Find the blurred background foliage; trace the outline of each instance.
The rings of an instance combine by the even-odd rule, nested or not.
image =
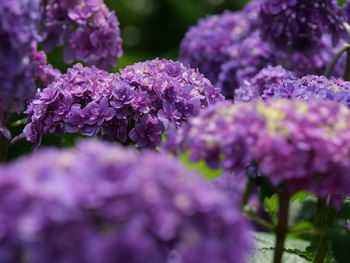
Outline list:
[[[136,62],[157,58],[177,59],[179,46],[181,41],[189,27],[196,24],[197,20],[211,14],[217,14],[221,13],[225,10],[234,10],[241,9],[248,0],[104,0],[110,9],[115,11],[120,23],[122,33],[124,54],[120,59],[117,67],[114,71]],[[58,47],[49,57],[50,63],[65,72],[66,68],[71,66],[63,63],[63,55],[62,50]]]

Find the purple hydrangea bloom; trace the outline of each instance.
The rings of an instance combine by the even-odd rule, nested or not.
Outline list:
[[[205,160],[212,168],[221,168],[228,172],[239,174],[246,171],[247,167],[254,166],[258,169],[260,175],[266,178],[276,187],[285,182],[290,192],[304,190],[312,192],[321,197],[333,196],[335,200],[339,200],[344,194],[349,194],[350,184],[350,179],[347,175],[350,167],[350,110],[345,106],[336,102],[315,99],[307,102],[300,100],[291,100],[271,99],[266,101],[256,100],[246,103],[219,103],[208,108],[198,116],[189,120],[188,124],[178,134],[177,141],[183,149],[190,150],[192,161]]]
[[[227,98],[233,98],[235,89],[237,89],[245,80],[249,79],[258,73],[260,70],[268,65],[274,65],[274,60],[273,53],[268,44],[261,39],[258,31],[256,31],[241,41],[227,48],[226,50],[229,60],[221,66],[221,69],[216,86],[220,89],[223,95]]]
[[[325,32],[329,32],[333,34],[334,38],[338,38],[338,34],[342,30],[341,26],[327,11],[327,9],[335,11],[336,7],[332,0],[310,0],[306,1],[302,0],[265,0],[262,4],[260,10],[260,17],[261,21],[263,38],[268,40],[279,49],[289,49],[301,51],[306,51],[317,52],[319,49],[318,44],[320,39]]]
[[[275,50],[265,41],[261,37],[259,31],[255,31],[249,36],[244,39],[240,42],[227,48],[226,52],[230,58],[227,62],[222,65],[218,81],[216,85],[220,89],[226,98],[233,98],[236,89],[243,85],[245,81],[248,81],[252,78],[262,69],[268,66],[275,65],[280,65],[291,71],[297,76],[303,76],[306,74],[323,74],[328,64],[331,60],[335,52],[329,36],[327,35],[320,39],[319,43],[322,48],[318,53],[310,54],[299,52],[290,53],[280,50]],[[332,75],[339,78],[342,74],[344,60],[341,60],[336,67]]]
[[[5,123],[9,113],[14,112],[21,112],[25,107],[27,101],[30,100],[35,93],[34,76],[34,66],[30,63],[32,52],[32,47],[38,39],[36,28],[36,23],[39,18],[39,0],[27,1],[18,1],[0,0],[0,89],[0,126]]]
[[[2,207],[0,211],[0,220],[3,232],[0,238],[1,247],[0,261],[4,263],[20,262],[24,260],[29,263],[65,262],[70,263],[122,262],[135,263],[147,262],[158,263],[171,262],[232,263],[244,263],[251,246],[250,226],[240,213],[237,206],[238,197],[229,196],[204,180],[197,175],[187,171],[175,160],[166,155],[148,152],[141,154],[134,150],[119,147],[95,141],[79,142],[77,148],[62,151],[53,149],[44,150],[10,164],[0,169],[0,203]]]
[[[36,145],[40,144],[42,135],[48,133],[59,135],[66,133],[77,133],[87,136],[93,136],[97,135],[107,140],[116,140],[125,144],[129,144],[130,140],[138,144],[140,148],[148,147],[152,148],[158,146],[161,142],[161,135],[171,123],[177,127],[189,117],[197,114],[200,109],[210,104],[223,99],[218,89],[214,88],[207,79],[197,71],[187,68],[180,63],[166,60],[153,60],[129,66],[121,70],[119,74],[111,74],[95,68],[85,68],[79,64],[75,66],[66,73],[57,78],[54,82],[45,89],[39,92],[25,113],[29,114],[28,123],[24,129],[24,136]]]
[[[282,66],[278,66],[274,67],[269,66],[269,67],[262,69],[258,74],[248,81],[244,82],[242,86],[239,89],[235,90],[235,95],[234,97],[235,101],[249,101],[253,99],[261,96],[265,90],[269,88],[272,85],[277,85],[281,84],[284,80],[289,79],[291,80],[296,78],[292,72],[285,70]]]
[[[48,0],[42,2],[42,15],[41,27],[43,28],[41,32],[44,38],[44,46],[49,51],[53,46],[62,45],[66,42],[65,53],[65,62],[71,63],[77,60],[93,65],[106,70],[115,66],[118,58],[122,53],[119,23],[114,12],[108,10],[102,0],[76,0],[72,1],[62,0]]]
[[[287,79],[277,84],[272,84],[263,92],[262,97],[264,98],[273,97],[293,99],[301,99],[305,100],[322,99],[330,100],[339,102],[348,106],[350,106],[350,82],[344,81],[341,79],[337,79],[333,78],[329,79],[322,76],[309,75],[298,79]]]
[[[52,83],[61,73],[58,69],[54,69],[52,65],[47,63],[47,56],[44,51],[39,51],[38,52],[36,48],[33,49],[32,60],[32,64],[33,62],[36,67],[35,76],[36,79],[41,81],[43,86],[45,87]]]
[[[190,28],[181,44],[180,53],[181,61],[193,67],[198,68],[201,73],[205,74],[207,78],[213,82],[216,82],[222,64],[227,60],[227,56],[225,53],[225,48],[240,41],[250,33],[250,19],[244,11],[240,12],[231,12],[227,11],[222,14],[210,16],[199,21],[197,25]]]

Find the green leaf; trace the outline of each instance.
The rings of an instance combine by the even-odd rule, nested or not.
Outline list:
[[[279,198],[277,194],[274,194],[270,197],[266,197],[263,202],[264,204],[264,208],[266,212],[268,212],[271,217],[271,218],[276,224],[277,218],[278,209],[279,203]]]
[[[254,252],[253,256],[248,259],[248,263],[269,263],[273,262],[274,250],[273,248],[261,248],[263,249],[258,249]],[[285,251],[283,255],[282,263],[309,263],[313,261],[308,260],[301,256],[297,254],[288,252],[289,251]]]
[[[191,170],[201,173],[205,178],[210,179],[214,179],[223,174],[224,172],[221,170],[214,170],[212,169],[202,160],[198,162],[190,162],[189,160],[190,152],[188,151],[186,151],[179,156],[179,158],[184,165]]]
[[[333,228],[326,232],[328,236],[331,241],[331,245],[333,253],[333,257],[334,257],[337,263],[349,263],[350,257],[350,232],[348,229],[344,228]]]
[[[345,5],[346,1],[347,0],[337,0],[337,2],[338,6],[342,6],[341,7]]]
[[[255,250],[253,255],[248,262],[251,263],[268,263],[272,262],[274,252],[275,240],[275,236],[272,234],[260,232],[254,233],[255,241]],[[309,244],[309,242],[303,240],[295,239],[288,238],[285,242],[285,250],[283,258],[283,262],[290,263],[303,263],[310,262],[314,259],[314,255],[306,251],[306,249]]]
[[[291,197],[291,201],[299,201],[303,202],[305,200],[310,197],[314,197],[315,195],[304,191],[300,191],[296,193]]]

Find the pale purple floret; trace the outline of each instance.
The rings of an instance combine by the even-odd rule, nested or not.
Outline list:
[[[190,150],[192,161],[205,160],[212,168],[221,168],[228,172],[243,173],[249,167],[253,165],[258,169],[260,175],[269,180],[271,184],[277,187],[284,183],[291,193],[301,190],[309,191],[323,198],[331,195],[335,202],[340,201],[343,196],[349,194],[350,180],[348,173],[350,166],[350,135],[348,131],[350,126],[350,110],[345,106],[336,102],[318,99],[314,99],[307,102],[300,100],[291,100],[271,99],[266,101],[260,100],[235,104],[221,103],[211,106],[196,117],[189,120],[188,125],[179,131],[176,138],[178,146],[183,150]]]
[[[75,149],[66,150],[46,149],[7,165],[0,170],[0,206],[0,220],[3,231],[0,237],[0,262],[5,263],[21,262],[36,263],[94,263],[98,262],[111,263],[118,262],[139,263],[150,262],[155,263],[176,262],[227,263],[245,263],[251,247],[251,229],[247,221],[240,213],[237,206],[238,196],[230,196],[207,182],[198,175],[185,170],[178,161],[166,155],[148,152],[139,155],[137,151],[95,141],[83,141]]]
[[[218,89],[214,88],[198,71],[185,67],[181,63],[165,60],[153,60],[129,66],[121,70],[119,74],[111,74],[95,68],[85,68],[79,64],[75,66],[66,73],[60,76],[44,90],[39,92],[26,111],[29,116],[28,121],[23,133],[25,137],[36,145],[40,144],[41,139],[44,134],[52,134],[61,135],[65,133],[76,133],[87,136],[99,136],[105,139],[128,144],[134,141],[141,148],[153,148],[160,145],[162,133],[167,129],[171,123],[177,127],[189,117],[197,114],[203,108],[217,101],[224,100]]]
[[[80,61],[106,70],[116,66],[117,60],[121,55],[122,51],[119,24],[114,12],[109,10],[102,0],[74,0],[70,1],[64,0],[47,0],[42,2],[41,15],[42,19],[40,32],[44,39],[44,46],[46,50],[50,50],[53,46],[65,45],[65,62],[70,63],[76,61]]]

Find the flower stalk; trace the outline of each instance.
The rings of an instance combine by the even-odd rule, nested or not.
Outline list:
[[[281,190],[279,194],[279,205],[278,220],[278,224],[276,230],[276,237],[275,250],[273,263],[281,263],[284,249],[284,245],[287,233],[288,233],[288,222],[289,208],[290,194],[283,188],[281,188]]]

